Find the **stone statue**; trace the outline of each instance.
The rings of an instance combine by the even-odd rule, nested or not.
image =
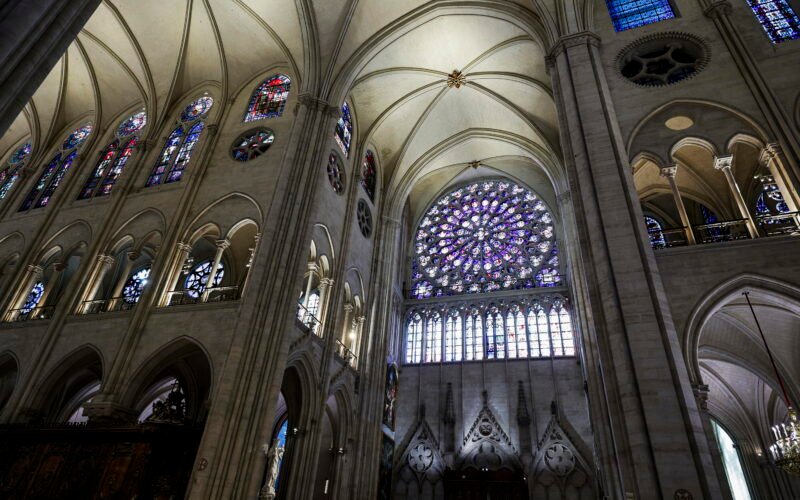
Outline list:
[[[280,466],[285,450],[280,444],[278,439],[274,439],[272,446],[264,445],[263,449],[267,459],[267,471],[266,480],[259,494],[259,499],[274,500],[276,496],[276,484],[280,470]]]

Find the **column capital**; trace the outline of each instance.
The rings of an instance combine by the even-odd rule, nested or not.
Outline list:
[[[599,36],[593,32],[589,31],[584,31],[562,36],[554,43],[545,59],[548,67],[554,64],[557,57],[568,49],[579,46],[586,45],[597,47],[601,45],[601,40]]]
[[[225,250],[230,247],[231,243],[230,240],[226,239],[220,239],[215,241],[217,249]]]
[[[568,190],[562,192],[557,194],[556,199],[558,204],[561,205],[569,204],[570,203],[572,199],[571,192]]]
[[[773,142],[766,144],[762,150],[759,158],[759,162],[763,165],[768,166],[772,162],[778,159],[782,156],[782,149],[778,143]]]
[[[41,277],[40,276],[43,274],[44,270],[41,266],[32,264],[27,266],[27,269],[32,275]]]
[[[325,278],[320,279],[320,287],[329,287],[333,285],[334,281],[333,279],[325,277]]]
[[[67,266],[67,264],[66,263],[62,261],[58,261],[53,264],[54,270],[57,272],[61,272],[65,270]]]
[[[728,170],[732,167],[733,161],[733,155],[718,156],[714,157],[714,168],[718,170],[723,170],[728,169]]]
[[[660,168],[660,176],[664,178],[675,178],[678,170],[678,165],[674,163]]]
[[[704,384],[693,384],[692,389],[698,404],[699,409],[704,412],[708,410],[708,406],[709,386]]]
[[[97,260],[99,264],[109,266],[114,264],[115,260],[112,256],[105,254],[98,254],[97,256]]]
[[[712,2],[708,7],[704,9],[704,15],[709,18],[714,19],[730,15],[732,12],[732,7],[731,3],[727,0],[718,0]]]
[[[348,303],[345,303],[343,307],[344,311],[348,313],[352,313],[354,311],[354,307],[352,304]]]
[[[177,245],[178,250],[182,252],[190,253],[193,247],[189,244],[184,242],[179,242]]]
[[[132,250],[127,252],[126,257],[127,255],[128,260],[133,261],[137,260],[141,255],[141,252],[137,250]]]

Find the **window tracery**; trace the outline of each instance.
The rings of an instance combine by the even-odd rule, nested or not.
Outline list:
[[[553,220],[544,203],[533,193],[513,183],[505,181],[484,181],[470,184],[444,195],[431,206],[420,222],[415,237],[415,255],[412,265],[412,298],[418,298],[554,286],[560,283],[558,251]]]
[[[208,286],[208,279],[211,273],[213,265],[213,261],[207,260],[194,267],[185,280],[184,287],[188,296],[194,299],[199,298],[205,291]],[[220,262],[211,287],[217,287],[221,283],[224,276],[224,267],[221,261]]]
[[[239,137],[234,144],[231,150],[231,154],[234,159],[241,162],[246,162],[254,159],[265,153],[271,146],[275,139],[274,133],[267,129],[260,129],[255,131],[247,133]]]
[[[79,195],[77,199],[87,199],[93,196],[105,196],[110,194],[116,182],[122,173],[139,142],[139,132],[147,125],[147,114],[142,111],[132,115],[124,120],[118,127],[114,139],[104,150],[94,170]]]
[[[340,194],[344,193],[345,177],[344,171],[342,167],[341,162],[335,153],[330,153],[327,169],[327,173],[330,184],[335,193]]]
[[[787,0],[747,0],[748,4],[770,39],[773,43],[777,43],[800,38],[800,20]]]
[[[6,165],[0,173],[0,200],[4,199],[15,184],[19,177],[22,169],[32,150],[31,142],[26,142],[11,154],[6,163]]]
[[[198,142],[205,128],[205,120],[214,102],[210,96],[204,96],[187,105],[181,114],[180,121],[168,138],[156,164],[147,180],[145,187],[180,181],[185,169],[188,165]]]
[[[361,177],[361,185],[369,198],[374,204],[375,196],[375,191],[377,183],[376,175],[377,177],[376,164],[374,154],[371,150],[367,150],[362,164]]]
[[[44,293],[44,283],[40,281],[34,284],[25,301],[21,309],[21,314],[28,314],[38,307]]]
[[[291,86],[291,81],[287,76],[278,74],[271,77],[262,82],[254,92],[250,100],[247,111],[245,115],[244,122],[250,122],[263,119],[279,117],[283,114],[290,90]]]
[[[667,245],[663,230],[663,225],[656,218],[646,215],[644,217],[649,238],[651,245],[654,249],[658,249],[665,248]]]
[[[123,288],[123,299],[125,303],[134,304],[138,302],[141,297],[144,288],[147,283],[151,270],[148,266],[136,272],[130,276]]]
[[[25,199],[20,207],[19,212],[27,211],[32,208],[41,208],[47,205],[66,174],[76,160],[80,146],[86,141],[94,129],[91,124],[87,124],[72,132],[63,143],[60,150],[45,167],[38,180]]]
[[[607,0],[607,5],[614,27],[617,32],[635,28],[676,17],[675,13],[669,0]]]
[[[341,115],[337,123],[335,131],[335,138],[346,158],[349,158],[352,136],[352,120],[349,106],[346,101],[342,106],[341,111]]]

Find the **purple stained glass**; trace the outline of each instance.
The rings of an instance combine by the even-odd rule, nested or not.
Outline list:
[[[30,143],[26,143],[15,151],[11,156],[7,162],[12,165],[16,165],[25,161],[32,151],[32,147]]]
[[[185,122],[190,122],[202,117],[210,110],[213,105],[213,99],[209,96],[204,96],[189,104],[182,113],[181,120]]]
[[[673,18],[676,17],[669,0],[606,0],[607,6],[616,32],[618,32]]]
[[[62,159],[61,153],[57,153],[50,162],[45,167],[42,173],[36,183],[27,196],[20,207],[19,212],[25,211],[31,208],[39,195],[45,188],[56,170],[58,169]]]
[[[251,98],[244,121],[249,122],[267,118],[280,117],[284,110],[286,102],[288,98],[291,85],[291,81],[286,75],[275,75],[262,83],[256,90]]]
[[[66,174],[71,167],[77,155],[77,151],[73,151],[60,163],[59,167],[55,172],[46,188],[44,190],[34,208],[41,208],[47,205]]]
[[[412,266],[412,294],[415,298],[555,286],[560,283],[559,261],[553,220],[546,206],[535,194],[513,183],[505,181],[485,181],[471,184],[455,190],[443,196],[431,206],[421,220],[415,235],[415,257]]]
[[[335,138],[339,146],[346,157],[349,157],[349,153],[351,145],[352,135],[352,123],[349,105],[345,102],[342,106],[340,119],[338,120],[335,131]]]
[[[147,123],[147,117],[146,112],[142,111],[129,117],[119,125],[117,132],[117,137],[127,137],[140,131]]]
[[[167,140],[165,145],[160,155],[157,163],[147,181],[146,187],[161,184],[164,178],[164,174],[169,166],[176,151],[180,145],[184,134],[183,128],[179,125],[171,134]]]
[[[78,199],[86,199],[92,196],[96,187],[104,176],[108,171],[116,156],[117,150],[119,145],[118,141],[114,141],[106,147],[106,148],[101,154],[100,159],[93,172],[91,177],[87,181],[83,189],[79,195]]]
[[[368,150],[365,155],[362,165],[361,176],[361,185],[369,197],[370,201],[374,202],[374,198],[377,182],[376,164],[374,154],[372,151]]]
[[[88,124],[74,131],[65,141],[62,146],[62,149],[67,150],[73,149],[81,145],[89,136],[93,130],[93,126],[90,124]]]
[[[800,19],[786,0],[747,0],[748,4],[772,42],[776,43],[800,38]]]
[[[190,129],[188,134],[177,155],[176,159],[171,168],[165,182],[168,183],[180,181],[182,177],[183,172],[190,161],[197,142],[201,136],[204,126],[204,122],[198,122]]]

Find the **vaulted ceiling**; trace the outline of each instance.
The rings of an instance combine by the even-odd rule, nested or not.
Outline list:
[[[558,33],[581,28],[596,0],[584,0],[568,3],[533,0],[391,0],[104,0],[0,142],[2,156],[27,137],[34,143],[34,161],[42,161],[48,149],[83,121],[93,121],[99,131],[114,126],[134,109],[147,109],[151,136],[155,137],[179,105],[207,85],[229,100],[251,89],[253,79],[269,71],[287,72],[294,80],[293,91],[310,92],[336,102],[347,97],[353,105],[359,148],[368,146],[378,153],[386,189],[412,183],[441,168],[462,166],[477,159],[502,170],[500,159],[527,158],[532,166],[559,156],[556,112],[544,61],[547,48]],[[464,72],[468,83],[459,89],[446,87],[447,75],[455,69]]]

